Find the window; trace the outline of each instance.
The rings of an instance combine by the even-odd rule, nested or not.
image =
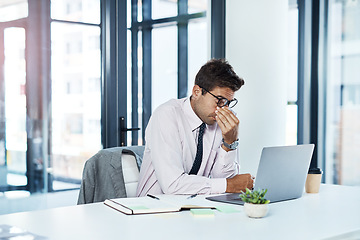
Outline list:
[[[159,105],[167,101],[172,98],[177,98],[178,86],[177,72],[178,60],[178,55],[177,26],[168,26],[170,27],[156,28],[152,30],[152,49],[151,47],[152,55],[152,83],[151,87],[152,93],[152,103],[151,107],[152,111],[156,109]]]
[[[326,182],[331,183],[347,185],[360,185],[360,180],[359,176],[360,168],[360,153],[359,149],[360,143],[360,51],[360,1],[353,1],[329,0],[328,13],[328,29],[327,36],[328,52],[326,82],[326,110],[325,114],[326,124],[326,128],[325,132],[326,136],[325,156]]]
[[[0,106],[0,181],[3,182],[3,169],[10,170],[22,179],[14,181],[7,179],[7,189],[14,189],[13,186],[32,192],[42,192],[79,187],[84,162],[103,147],[119,146],[119,116],[127,116],[128,127],[132,128],[141,127],[141,132],[132,131],[127,143],[133,145],[143,144],[144,131],[152,111],[162,103],[171,98],[185,97],[190,94],[196,72],[209,59],[208,35],[207,0],[172,0],[140,1],[62,0],[31,1],[21,0],[5,0],[0,2],[0,29],[6,43],[0,41],[1,49],[8,51],[4,62],[0,52],[0,100],[6,104]],[[3,78],[10,69],[16,69],[10,78]],[[17,104],[16,111],[10,112],[12,104]],[[127,4],[127,21],[123,11]],[[101,26],[110,27],[102,32]],[[2,86],[7,85],[6,95]],[[112,109],[119,109],[122,115]]]
[[[0,191],[15,190],[26,190],[30,192],[44,192],[79,187],[84,162],[102,148],[101,139],[101,62],[100,39],[101,32],[100,19],[100,0],[48,0],[44,1],[8,0],[1,0],[0,5],[0,174]]]
[[[18,19],[25,18],[28,16],[28,1],[26,0],[20,0],[16,1],[8,0],[2,0],[0,3],[0,22],[4,22],[11,21]]]
[[[51,15],[52,19],[54,19],[84,23],[100,24],[100,0],[51,0]]]
[[[298,100],[297,94],[298,74],[297,70],[298,64],[298,14],[298,10],[297,1],[289,0],[288,23],[288,59],[287,72],[288,76],[287,97],[287,105],[286,112],[287,116],[286,125],[286,145],[297,145],[297,121],[298,113],[297,98]]]
[[[128,144],[143,144],[144,131],[151,114],[158,106],[172,98],[180,98],[188,96],[191,92],[195,77],[195,75],[199,69],[209,58],[207,41],[208,31],[206,15],[207,7],[207,1],[203,1],[181,0],[177,1],[169,0],[161,0],[148,1],[144,0],[142,1],[128,1],[128,14],[133,14],[127,19],[132,19],[131,24],[128,23],[130,38],[128,45],[128,54],[132,54],[127,63],[131,65],[131,69],[128,67],[131,78],[128,78],[128,87],[132,88],[128,92],[128,103],[132,108],[132,116],[128,115],[127,125],[135,128],[140,123],[142,130],[140,133],[134,132],[128,135]],[[136,101],[130,95],[139,97]]]
[[[65,126],[64,128],[67,135],[70,136],[67,140],[70,141],[69,144],[74,144],[77,146],[82,146],[81,141],[73,141],[74,139],[74,134],[83,134],[83,118],[82,114],[66,114],[65,117]]]
[[[67,1],[51,0],[51,7],[51,45],[52,53],[51,57],[52,97],[52,144],[51,148],[52,152],[53,175],[55,179],[59,178],[64,181],[74,179],[80,181],[84,162],[102,148],[100,120],[101,116],[101,87],[100,83],[101,75],[100,26],[95,23],[100,23],[100,0],[75,0]]]
[[[1,149],[6,153],[7,167],[10,172],[25,174],[26,170],[26,152],[27,146],[26,117],[26,96],[24,93],[24,87],[26,83],[26,74],[25,47],[25,28],[6,28],[4,32],[4,55],[5,59],[4,64],[4,73],[5,113],[5,138],[3,139],[5,143],[5,149]]]

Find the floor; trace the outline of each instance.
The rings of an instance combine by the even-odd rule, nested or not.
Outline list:
[[[41,210],[44,209],[60,207],[76,205],[78,197],[79,190],[72,190],[68,191],[64,191],[53,193],[39,193],[30,195],[27,191],[13,191],[2,193],[0,193],[0,215],[5,214],[27,211]]]
[[[27,191],[14,191],[0,192],[0,215],[26,211],[42,210],[44,209],[60,207],[76,205],[78,197],[79,189],[75,190],[61,191],[50,193],[39,193],[31,194]],[[8,174],[7,178],[7,182],[13,185],[19,185],[26,184],[26,179],[24,180],[24,176],[20,176],[13,174]],[[60,182],[54,181],[53,185],[54,189],[69,189],[79,188],[79,185]]]

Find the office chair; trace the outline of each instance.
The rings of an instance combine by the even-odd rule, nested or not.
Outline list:
[[[125,187],[127,197],[136,197],[136,192],[139,179],[139,172],[140,166],[137,165],[137,162],[135,156],[131,154],[127,153],[123,153],[121,158],[122,162],[122,169]]]
[[[135,197],[139,176],[139,171],[145,146],[128,146],[126,147],[117,147],[99,150],[99,152],[85,162],[79,195],[78,204],[84,204],[104,201],[106,199],[110,199],[128,197]]]

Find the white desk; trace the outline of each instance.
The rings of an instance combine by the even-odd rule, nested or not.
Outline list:
[[[251,219],[246,216],[242,206],[232,205],[242,211],[235,213],[226,213],[216,212],[214,217],[195,217],[187,211],[177,213],[155,214],[128,216],[114,210],[100,203],[51,209],[45,210],[4,215],[0,215],[0,224],[14,225],[36,234],[59,240],[80,239],[102,239],[106,240],[117,239],[186,239],[270,239],[323,239],[355,231],[360,231],[360,187],[351,187],[332,185],[321,185],[319,194],[304,194],[302,198],[294,200],[271,204],[268,216],[262,219]]]

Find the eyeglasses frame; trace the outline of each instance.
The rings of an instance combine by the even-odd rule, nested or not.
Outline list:
[[[238,102],[239,101],[235,98],[231,100],[228,100],[228,99],[224,97],[220,97],[216,96],[206,89],[200,86],[199,87],[204,90],[208,93],[214,97],[218,100],[217,105],[218,107],[222,107],[227,106],[231,108],[233,108]],[[226,101],[227,102],[223,105],[219,105],[221,100],[222,100],[225,99]],[[231,102],[233,102],[236,101],[234,105],[230,107]]]

